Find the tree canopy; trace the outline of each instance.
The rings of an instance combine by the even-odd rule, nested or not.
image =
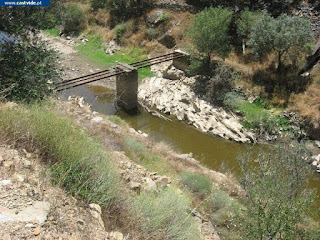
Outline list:
[[[268,149],[268,152],[261,152],[257,157],[253,157],[249,154],[245,155],[240,158],[240,164],[244,177],[242,183],[246,191],[249,201],[247,213],[241,223],[243,228],[243,232],[245,239],[267,239],[271,240],[276,239],[317,239],[312,237],[313,233],[312,231],[307,232],[304,228],[298,228],[298,224],[304,222],[307,217],[311,215],[312,204],[315,200],[313,191],[303,190],[309,179],[310,169],[305,159],[310,156],[308,152],[302,144],[294,143],[286,143],[282,145]]]
[[[278,62],[278,71],[280,71],[283,63],[283,56],[290,53],[291,50],[305,51],[305,46],[314,39],[310,23],[309,21],[296,16],[292,17],[285,14],[283,14],[276,19],[266,14],[264,14],[257,22],[252,29],[252,34],[249,43],[251,49],[257,58],[261,59],[267,54],[274,52],[277,54]]]
[[[232,11],[221,7],[213,8],[212,7],[204,10],[200,13],[196,14],[193,22],[189,30],[189,35],[195,48],[199,53],[203,54],[210,59],[210,54],[215,53],[219,56],[224,58],[229,55],[232,49],[230,43],[228,34],[229,26],[231,22],[232,18]]]

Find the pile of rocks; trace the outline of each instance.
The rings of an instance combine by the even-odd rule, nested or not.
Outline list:
[[[101,207],[96,204],[85,205],[80,203],[74,198],[68,195],[61,189],[50,184],[50,180],[46,178],[45,170],[38,161],[39,157],[35,154],[29,153],[25,150],[18,151],[6,145],[0,145],[0,239],[9,240],[32,239],[36,238],[43,239],[63,239],[70,240],[97,239],[122,240],[126,238],[119,232],[106,232],[101,216]]]
[[[158,191],[159,188],[166,187],[170,186],[171,182],[170,178],[166,176],[161,176],[156,172],[149,172],[143,167],[137,164],[130,159],[121,152],[114,152],[115,157],[113,159],[117,160],[118,165],[120,169],[120,173],[123,179],[127,184],[129,188],[134,191],[140,192],[141,189],[147,190]]]
[[[241,125],[236,117],[222,109],[214,107],[209,103],[199,98],[192,90],[190,86],[195,79],[185,77],[182,71],[178,70],[171,66],[168,66],[168,68],[163,70],[162,76],[153,77],[145,80],[145,81],[139,88],[138,98],[144,103],[150,107],[154,107],[161,112],[176,116],[178,120],[184,120],[202,131],[208,133],[227,139],[233,140],[237,142],[246,143],[255,141],[253,133],[249,132]]]
[[[316,168],[316,170],[319,174],[320,172],[320,154],[316,155],[315,155],[311,157],[311,165]],[[315,145],[320,149],[320,141],[315,141]]]

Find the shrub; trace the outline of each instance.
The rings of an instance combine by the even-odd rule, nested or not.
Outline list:
[[[234,90],[230,92],[229,92],[224,95],[223,101],[223,105],[232,110],[236,110],[243,102],[245,99],[242,93],[235,90]]]
[[[160,17],[159,21],[161,22],[165,22],[171,19],[173,17],[168,13],[163,13]]]
[[[144,235],[144,239],[156,239],[167,240],[171,239],[180,240],[195,240],[200,239],[200,234],[197,225],[192,216],[187,213],[187,210],[190,203],[186,197],[177,193],[174,188],[166,188],[158,193],[154,192],[143,192],[133,200],[133,204],[130,200],[130,205],[133,205],[133,212],[141,218],[140,224]]]
[[[183,185],[192,192],[195,193],[199,194],[202,198],[203,197],[209,193],[211,191],[212,187],[212,181],[206,177],[202,175],[194,173],[188,172],[183,172],[180,174],[180,178]]]
[[[207,76],[202,76],[198,77],[195,83],[194,87],[195,91],[202,95],[209,101],[213,103],[217,103],[222,104],[225,94],[231,91],[235,86],[235,81],[239,78],[239,74],[233,70],[233,69],[226,65],[221,63],[216,63],[213,65],[211,65],[210,71]]]
[[[101,145],[90,137],[87,133],[82,131],[70,120],[60,116],[42,105],[31,105],[33,106],[19,107],[12,109],[0,109],[0,131],[2,135],[15,141],[15,144],[19,144],[31,150],[40,149],[41,157],[52,165],[50,173],[53,181],[63,187],[71,194],[82,197],[89,203],[94,202],[100,204],[105,207],[112,204],[118,192],[118,186],[119,178],[116,170],[107,153],[103,151]]]
[[[83,10],[76,4],[67,4],[64,10],[63,19],[64,31],[68,33],[71,32],[78,32],[80,31],[85,20],[85,16]]]
[[[206,203],[205,203],[208,214],[212,223],[215,227],[215,230],[220,232],[220,237],[226,237],[226,239],[242,239],[239,236],[237,224],[238,224],[238,220],[241,215],[241,210],[243,207],[237,200],[232,198],[225,192],[219,189],[214,188],[210,197]]]
[[[127,24],[120,24],[116,26],[113,30],[113,31],[116,36],[116,40],[119,44],[121,41],[121,39],[125,32],[126,32],[127,28]]]
[[[149,28],[145,30],[145,34],[146,34],[149,40],[152,40],[157,38],[159,33],[158,32],[156,29],[152,28]]]
[[[239,160],[240,166],[244,175],[242,184],[246,191],[249,201],[247,214],[242,220],[242,224],[243,236],[247,239],[312,239],[305,228],[299,227],[299,224],[303,223],[305,219],[311,215],[312,207],[315,198],[313,192],[308,190],[303,190],[309,181],[310,169],[306,159],[310,157],[308,152],[302,144],[292,143],[285,143],[285,144],[270,148],[266,151],[261,151],[258,156],[253,156],[249,153],[240,157]]]
[[[59,36],[60,30],[55,28],[53,28],[45,30],[45,32],[52,36]]]
[[[0,86],[0,92],[6,89],[11,89],[6,95],[7,100],[30,102],[43,99],[46,96],[52,92],[53,86],[51,86],[61,78],[58,70],[55,51],[47,49],[46,44],[35,36],[30,38],[22,38],[17,42],[11,42],[1,45],[0,58],[0,65],[1,63],[0,74],[1,83]]]
[[[140,153],[145,151],[145,149],[143,145],[137,140],[134,139],[130,137],[127,137],[125,141],[125,147],[129,149],[129,150],[134,152],[135,153]]]

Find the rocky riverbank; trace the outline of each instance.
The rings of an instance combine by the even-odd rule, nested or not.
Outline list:
[[[203,132],[207,133],[227,139],[242,143],[246,143],[255,142],[254,134],[246,130],[240,123],[237,117],[221,108],[216,108],[209,103],[201,99],[191,90],[191,85],[196,79],[186,77],[183,71],[176,69],[170,64],[164,64],[159,66],[155,66],[152,70],[156,73],[156,77],[145,79],[143,84],[141,84],[139,88],[138,99],[149,107],[154,107],[159,111],[166,114],[175,116],[179,120],[183,120],[192,125]]]
[[[46,169],[40,162],[39,157],[36,153],[30,153],[23,149],[17,150],[8,145],[4,144],[0,146],[0,239],[7,240],[36,239],[64,239],[68,240],[103,239],[123,240],[123,235],[119,232],[106,232],[104,224],[101,217],[101,209],[99,205],[95,204],[85,204],[69,195],[66,194],[64,190],[51,184],[49,178],[47,178]]]

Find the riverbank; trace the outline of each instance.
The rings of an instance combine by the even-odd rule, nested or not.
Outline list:
[[[190,155],[178,154],[165,144],[154,141],[145,134],[129,128],[126,123],[116,117],[108,117],[91,111],[89,106],[84,103],[81,98],[71,98],[69,102],[57,101],[51,101],[49,105],[24,107],[13,104],[4,104],[0,110],[0,120],[6,131],[4,135],[7,142],[12,142],[12,146],[25,147],[38,153],[40,160],[45,163],[43,169],[47,168],[52,180],[82,202],[89,204],[93,199],[90,193],[92,184],[106,173],[99,167],[99,174],[93,178],[88,179],[89,185],[83,178],[86,190],[84,193],[79,189],[73,192],[72,174],[82,176],[82,172],[76,169],[63,173],[64,169],[59,161],[55,163],[55,155],[57,154],[64,159],[63,154],[68,153],[71,157],[70,168],[74,169],[72,155],[77,154],[79,144],[84,140],[82,134],[88,134],[97,141],[101,142],[101,150],[109,156],[107,162],[114,169],[111,178],[118,174],[121,181],[118,187],[120,191],[113,192],[114,196],[111,206],[100,201],[99,192],[103,188],[96,189],[94,193],[98,204],[102,207],[102,219],[107,232],[122,232],[124,237],[129,234],[140,239],[156,239],[148,230],[149,226],[144,221],[140,222],[149,211],[158,211],[154,209],[146,209],[144,205],[133,205],[142,201],[161,201],[161,206],[167,208],[161,214],[164,218],[172,206],[169,199],[180,199],[179,208],[186,204],[181,210],[175,210],[175,215],[179,216],[180,212],[182,218],[186,217],[190,220],[182,224],[190,224],[184,234],[193,234],[194,238],[184,235],[184,239],[220,239],[212,226],[222,220],[210,211],[212,202],[215,195],[211,193],[217,193],[237,205],[237,209],[241,207],[237,199],[244,198],[244,193],[238,185],[224,175],[204,167]],[[16,142],[10,137],[12,133],[24,135],[24,131],[28,131],[32,142],[27,139]],[[225,212],[225,217],[234,216],[233,209],[223,205],[218,208]],[[59,143],[59,138],[65,138],[64,134],[70,124],[69,118],[75,125],[66,139]],[[134,226],[122,223],[135,220],[132,210],[139,215],[139,224]],[[193,186],[193,179],[202,179],[207,185]],[[199,204],[204,196],[210,201],[210,206]],[[55,140],[53,146],[45,146],[51,140],[45,136],[52,136]],[[69,138],[74,139],[72,131],[78,131],[76,140],[72,140],[72,145],[69,145]],[[229,231],[223,225],[218,228],[223,237],[225,231]],[[5,158],[3,170],[10,169],[5,167],[12,160]],[[89,176],[98,165],[94,164],[90,166]],[[112,182],[106,183],[101,178],[101,184],[111,184],[107,189],[112,186]],[[61,143],[64,149],[55,148]],[[199,233],[192,227],[199,226]],[[235,228],[231,234],[235,234],[239,229]],[[47,121],[52,121],[53,126],[45,123]],[[37,121],[36,131],[32,126]],[[171,198],[167,199],[167,194],[169,190]],[[61,179],[54,177],[54,176],[65,176]],[[45,229],[41,236],[48,233]],[[59,149],[60,153],[55,153],[55,149]],[[157,196],[154,200],[152,191]],[[57,234],[65,234],[59,230]],[[188,178],[181,178],[187,174]],[[186,213],[185,209],[192,209]],[[44,139],[39,142],[39,137]],[[85,144],[81,151],[85,150]],[[14,126],[10,124],[15,121]],[[67,150],[70,146],[73,149]],[[151,231],[158,231],[158,228]],[[182,179],[186,185],[182,184]],[[189,189],[188,184],[192,185]],[[9,231],[10,235],[14,233]]]
[[[147,78],[139,87],[139,92],[138,94],[139,100],[151,108],[155,108],[162,113],[175,116],[178,120],[182,121],[183,120],[203,132],[226,139],[242,143],[251,143],[255,142],[254,134],[244,128],[240,123],[238,118],[221,108],[216,108],[209,103],[199,98],[192,90],[191,86],[196,81],[194,77],[189,78],[185,76],[184,72],[174,68],[170,63],[158,66],[154,66],[152,69],[158,77]]]

